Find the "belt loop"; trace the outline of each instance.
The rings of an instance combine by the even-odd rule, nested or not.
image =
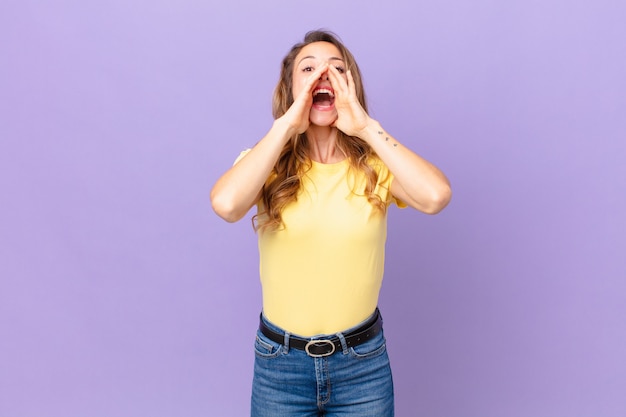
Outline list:
[[[348,353],[348,348],[344,335],[340,332],[338,333],[336,333],[336,335],[339,339],[341,343],[343,353],[346,354]]]
[[[283,351],[285,354],[289,353],[289,351],[290,345],[289,347],[290,333],[286,331],[285,330],[283,346]]]

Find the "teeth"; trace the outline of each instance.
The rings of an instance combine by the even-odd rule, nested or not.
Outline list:
[[[332,98],[334,98],[334,95],[332,91],[327,89],[322,88],[315,91],[314,92],[314,96],[321,93],[325,93],[329,95]]]

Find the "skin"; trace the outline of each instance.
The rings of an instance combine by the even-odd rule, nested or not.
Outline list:
[[[358,101],[351,72],[346,70],[340,52],[333,44],[325,42],[315,42],[304,47],[296,57],[293,76],[293,89],[294,103],[283,116],[275,120],[270,130],[245,157],[227,171],[216,183],[211,192],[212,207],[218,215],[227,221],[234,222],[242,218],[259,199],[262,187],[277,160],[284,145],[297,133],[306,133],[311,145],[309,158],[320,163],[338,163],[346,157],[336,146],[338,129],[350,136],[357,136],[368,143],[395,176],[391,184],[391,193],[411,207],[428,214],[436,214],[447,205],[451,197],[451,188],[448,180],[442,172],[432,164],[404,146],[387,132],[380,124],[366,113]],[[313,104],[313,92],[318,88],[332,88],[335,96],[333,105],[322,108]]]

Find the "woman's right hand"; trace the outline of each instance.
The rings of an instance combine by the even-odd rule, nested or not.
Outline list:
[[[295,131],[298,134],[304,133],[310,125],[310,112],[313,100],[312,94],[314,86],[315,86],[320,78],[328,69],[328,63],[324,63],[317,68],[307,79],[301,91],[295,98],[293,103],[284,115],[279,118],[285,121],[291,129]]]
[[[303,84],[298,86],[300,90],[293,103],[284,115],[277,119],[270,130],[252,149],[247,155],[240,160],[218,179],[211,191],[211,204],[216,213],[225,220],[231,222],[237,221],[243,217],[260,198],[263,185],[270,174],[286,142],[295,134],[305,133],[310,123],[310,111],[313,100],[312,93],[320,78],[328,69],[328,65],[324,64],[305,79]]]

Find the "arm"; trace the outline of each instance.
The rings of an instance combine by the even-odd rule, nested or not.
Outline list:
[[[278,119],[273,124],[269,132],[247,154],[218,179],[211,191],[210,197],[213,209],[220,217],[229,222],[235,222],[241,219],[259,199],[262,188],[282,150],[283,146],[291,136],[292,132],[287,124]]]
[[[248,154],[221,176],[212,188],[210,196],[213,209],[220,217],[229,222],[235,222],[241,219],[259,199],[262,188],[277,160],[285,144],[296,134],[304,132],[309,127],[309,114],[312,103],[312,87],[327,68],[324,64],[312,73],[303,89],[287,112],[282,116],[275,120],[270,130],[251,150]]]
[[[429,162],[401,144],[384,130],[377,121],[370,118],[366,126],[358,136],[369,144],[394,175],[394,179],[391,184],[391,190],[392,194],[412,207],[427,214],[435,214],[444,209],[451,199],[451,189],[449,181],[439,169]]]
[[[334,125],[348,135],[356,136],[367,142],[390,170],[394,176],[391,186],[391,191],[394,196],[416,209],[429,214],[435,214],[441,211],[449,202],[451,198],[451,189],[449,181],[441,171],[435,166],[404,146],[383,129],[377,121],[368,116],[357,101],[354,82],[349,70],[345,80],[334,67],[330,66],[328,73],[335,92],[335,105],[338,113],[338,117]]]

